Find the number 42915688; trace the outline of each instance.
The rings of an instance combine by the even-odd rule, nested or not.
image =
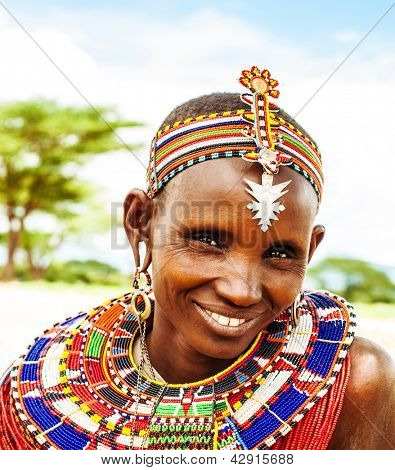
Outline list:
[[[233,455],[231,459],[232,463],[241,465],[258,464],[267,464],[272,465],[281,464],[289,465],[294,463],[294,457],[292,453],[282,454],[284,453],[260,453],[258,452],[253,454],[240,452]]]

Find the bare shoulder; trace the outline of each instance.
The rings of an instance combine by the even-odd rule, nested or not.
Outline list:
[[[351,362],[350,379],[345,394],[343,405],[336,428],[328,448],[333,449],[395,449],[395,364],[388,352],[375,342],[363,337],[356,336],[349,350]]]
[[[387,351],[377,343],[367,338],[356,336],[349,350],[351,361],[350,379],[346,395],[350,398],[361,400],[377,399],[379,395],[382,399],[383,398],[393,392],[395,376],[395,362]]]

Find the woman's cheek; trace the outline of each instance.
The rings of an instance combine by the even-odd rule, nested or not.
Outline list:
[[[264,287],[271,299],[275,310],[279,313],[290,306],[295,299],[302,287],[304,279],[305,269],[300,265],[297,269],[294,265],[291,269],[271,270],[266,273]]]
[[[165,285],[176,291],[182,291],[187,289],[191,289],[200,285],[210,279],[210,275],[208,265],[207,256],[197,255],[186,248],[174,245],[165,247],[156,253],[156,258],[153,257],[153,278],[158,280],[156,287],[159,289]],[[160,261],[159,268],[156,260]]]

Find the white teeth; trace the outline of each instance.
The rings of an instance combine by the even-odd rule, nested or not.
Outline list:
[[[219,322],[220,316],[220,315],[213,312],[208,311],[208,312],[210,315],[211,316],[216,320]]]
[[[229,324],[230,319],[231,318],[220,315],[217,315],[217,321],[221,324],[225,326],[228,326]]]
[[[207,313],[220,324],[226,326],[238,326],[240,325],[246,321],[245,319],[240,319],[227,317],[208,310],[206,310]]]
[[[239,326],[237,325],[241,324],[241,321],[239,319],[235,318],[230,318],[229,321],[229,326]]]

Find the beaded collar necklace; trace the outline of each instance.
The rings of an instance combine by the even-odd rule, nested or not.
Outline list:
[[[139,327],[137,319],[128,311],[133,291],[110,300],[91,310],[69,319],[46,331],[15,364],[11,372],[12,403],[14,412],[30,441],[39,449],[140,449],[267,449],[294,427],[334,383],[353,338],[356,324],[353,309],[344,299],[324,291],[304,291],[304,297],[299,309],[300,320],[296,329],[290,322],[290,312],[284,310],[265,330],[260,332],[247,351],[228,368],[213,376],[198,382],[186,384],[164,384],[139,373],[131,353],[134,338]],[[146,322],[148,327],[153,321],[152,314]],[[153,310],[155,302],[151,294]]]

